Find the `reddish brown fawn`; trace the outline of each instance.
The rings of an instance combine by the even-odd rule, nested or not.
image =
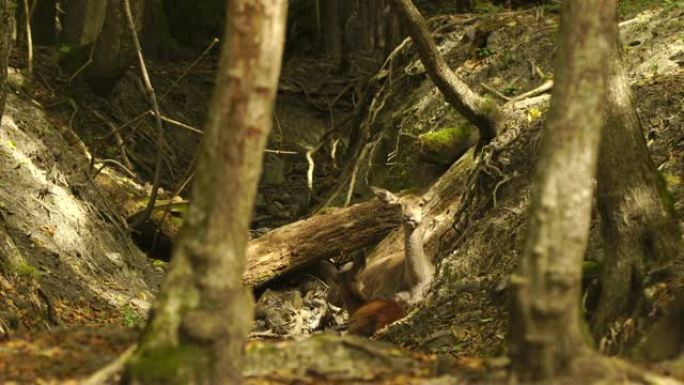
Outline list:
[[[389,204],[400,205],[402,210],[402,222],[404,233],[404,250],[373,260],[366,264],[364,258],[359,258],[345,265],[338,271],[332,264],[326,263],[324,268],[333,288],[337,290],[350,316],[349,333],[371,336],[378,330],[406,315],[405,306],[414,304],[423,300],[427,290],[431,283],[435,270],[432,259],[425,254],[423,246],[424,227],[422,226],[424,205],[428,202],[429,198],[423,196],[409,195],[399,197],[384,189],[372,187],[373,191],[378,198]]]

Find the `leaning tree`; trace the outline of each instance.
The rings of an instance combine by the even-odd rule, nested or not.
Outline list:
[[[193,199],[165,281],[160,292],[138,350],[127,367],[126,378],[130,384],[235,384],[241,382],[241,361],[245,339],[251,327],[253,301],[250,292],[242,284],[248,233],[262,161],[262,155],[272,123],[272,114],[282,55],[286,17],[286,0],[231,0],[228,7],[226,28],[214,95],[211,103],[193,190]],[[155,373],[154,368],[165,368]]]

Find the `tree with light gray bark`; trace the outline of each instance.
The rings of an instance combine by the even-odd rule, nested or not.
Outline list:
[[[166,279],[159,294],[138,350],[127,366],[125,382],[133,384],[237,384],[241,382],[242,356],[246,337],[251,327],[253,302],[251,291],[242,284],[249,228],[265,145],[272,123],[273,110],[283,51],[287,4],[285,0],[229,0],[226,27],[216,84],[203,139],[197,175],[194,182],[193,197]]]

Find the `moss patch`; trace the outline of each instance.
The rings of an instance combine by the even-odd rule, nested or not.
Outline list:
[[[152,384],[171,384],[204,383],[206,371],[201,369],[207,367],[206,362],[207,359],[205,351],[200,347],[191,345],[182,345],[174,347],[169,346],[146,350],[142,354],[137,356],[129,363],[128,370],[132,377],[138,379],[143,383]]]
[[[20,262],[13,265],[13,272],[20,276],[29,278],[36,279],[40,277],[40,272],[34,267],[25,262]]]
[[[471,126],[461,126],[459,127],[449,127],[426,133],[419,136],[420,150],[420,156],[422,160],[440,164],[450,165],[467,151],[476,141],[476,134]]]

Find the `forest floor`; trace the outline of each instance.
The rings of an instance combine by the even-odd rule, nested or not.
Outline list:
[[[15,94],[9,98],[0,138],[0,258],[11,258],[13,270],[0,272],[0,384],[79,384],[134,344],[165,269],[165,263],[151,261],[131,243],[120,226],[122,217],[129,213],[120,203],[121,197],[106,203],[117,188],[107,184],[127,184],[117,193],[129,200],[143,199],[148,185],[126,179],[120,171],[107,168],[94,180],[87,175],[89,150],[104,156],[118,153],[118,148],[100,144],[100,149],[93,149],[110,130],[104,122],[82,111],[101,108],[107,101],[88,104],[89,94],[77,86],[65,90],[53,58],[37,53],[37,82],[28,90],[23,76],[15,69],[10,77]],[[319,333],[314,338],[277,341],[254,339],[248,344],[246,377],[249,383],[366,384],[404,384],[409,383],[458,384],[486,379],[491,382],[505,381],[508,360],[501,357],[506,322],[504,305],[499,303],[495,312],[442,314],[453,323],[464,323],[463,329],[427,323],[432,329],[432,341],[443,339],[450,345],[447,350],[406,343],[414,349],[407,351],[388,344],[367,345],[362,339]],[[656,13],[647,11],[623,39],[623,43],[635,52],[625,55],[642,117],[649,130],[649,146],[674,195],[678,212],[684,213],[684,91],[684,11],[675,9],[658,16],[671,21],[656,33],[645,26]],[[481,51],[482,59],[464,63],[460,71],[481,74],[470,82],[483,81],[509,91],[534,88],[527,76],[516,83],[519,74],[529,72],[529,62],[498,54],[513,51],[520,57],[539,57],[537,64],[549,72],[549,46],[532,44],[528,41],[552,43],[557,20],[542,29],[532,11],[510,12],[487,19],[516,30],[516,34],[497,33],[491,38],[494,65],[486,58],[491,52]],[[282,123],[300,122],[294,137],[300,142],[286,148],[301,151],[314,144],[327,127],[325,114],[304,112],[300,105],[280,106]],[[195,99],[185,118],[200,124],[209,92],[212,64],[205,65],[185,97]],[[293,219],[301,202],[289,203],[279,213],[264,213],[258,226],[276,225]],[[286,166],[296,170],[293,196],[305,190],[306,161]],[[184,63],[156,67],[157,75],[182,73],[188,66]],[[300,72],[292,87],[312,89],[312,76]],[[142,112],[148,108],[138,95],[121,103]],[[413,90],[416,101],[433,89],[426,87]],[[268,202],[283,191],[263,192],[261,199]],[[16,51],[13,67],[24,68],[23,58]],[[128,111],[119,121],[130,121],[135,114]],[[452,342],[457,333],[460,343]]]

